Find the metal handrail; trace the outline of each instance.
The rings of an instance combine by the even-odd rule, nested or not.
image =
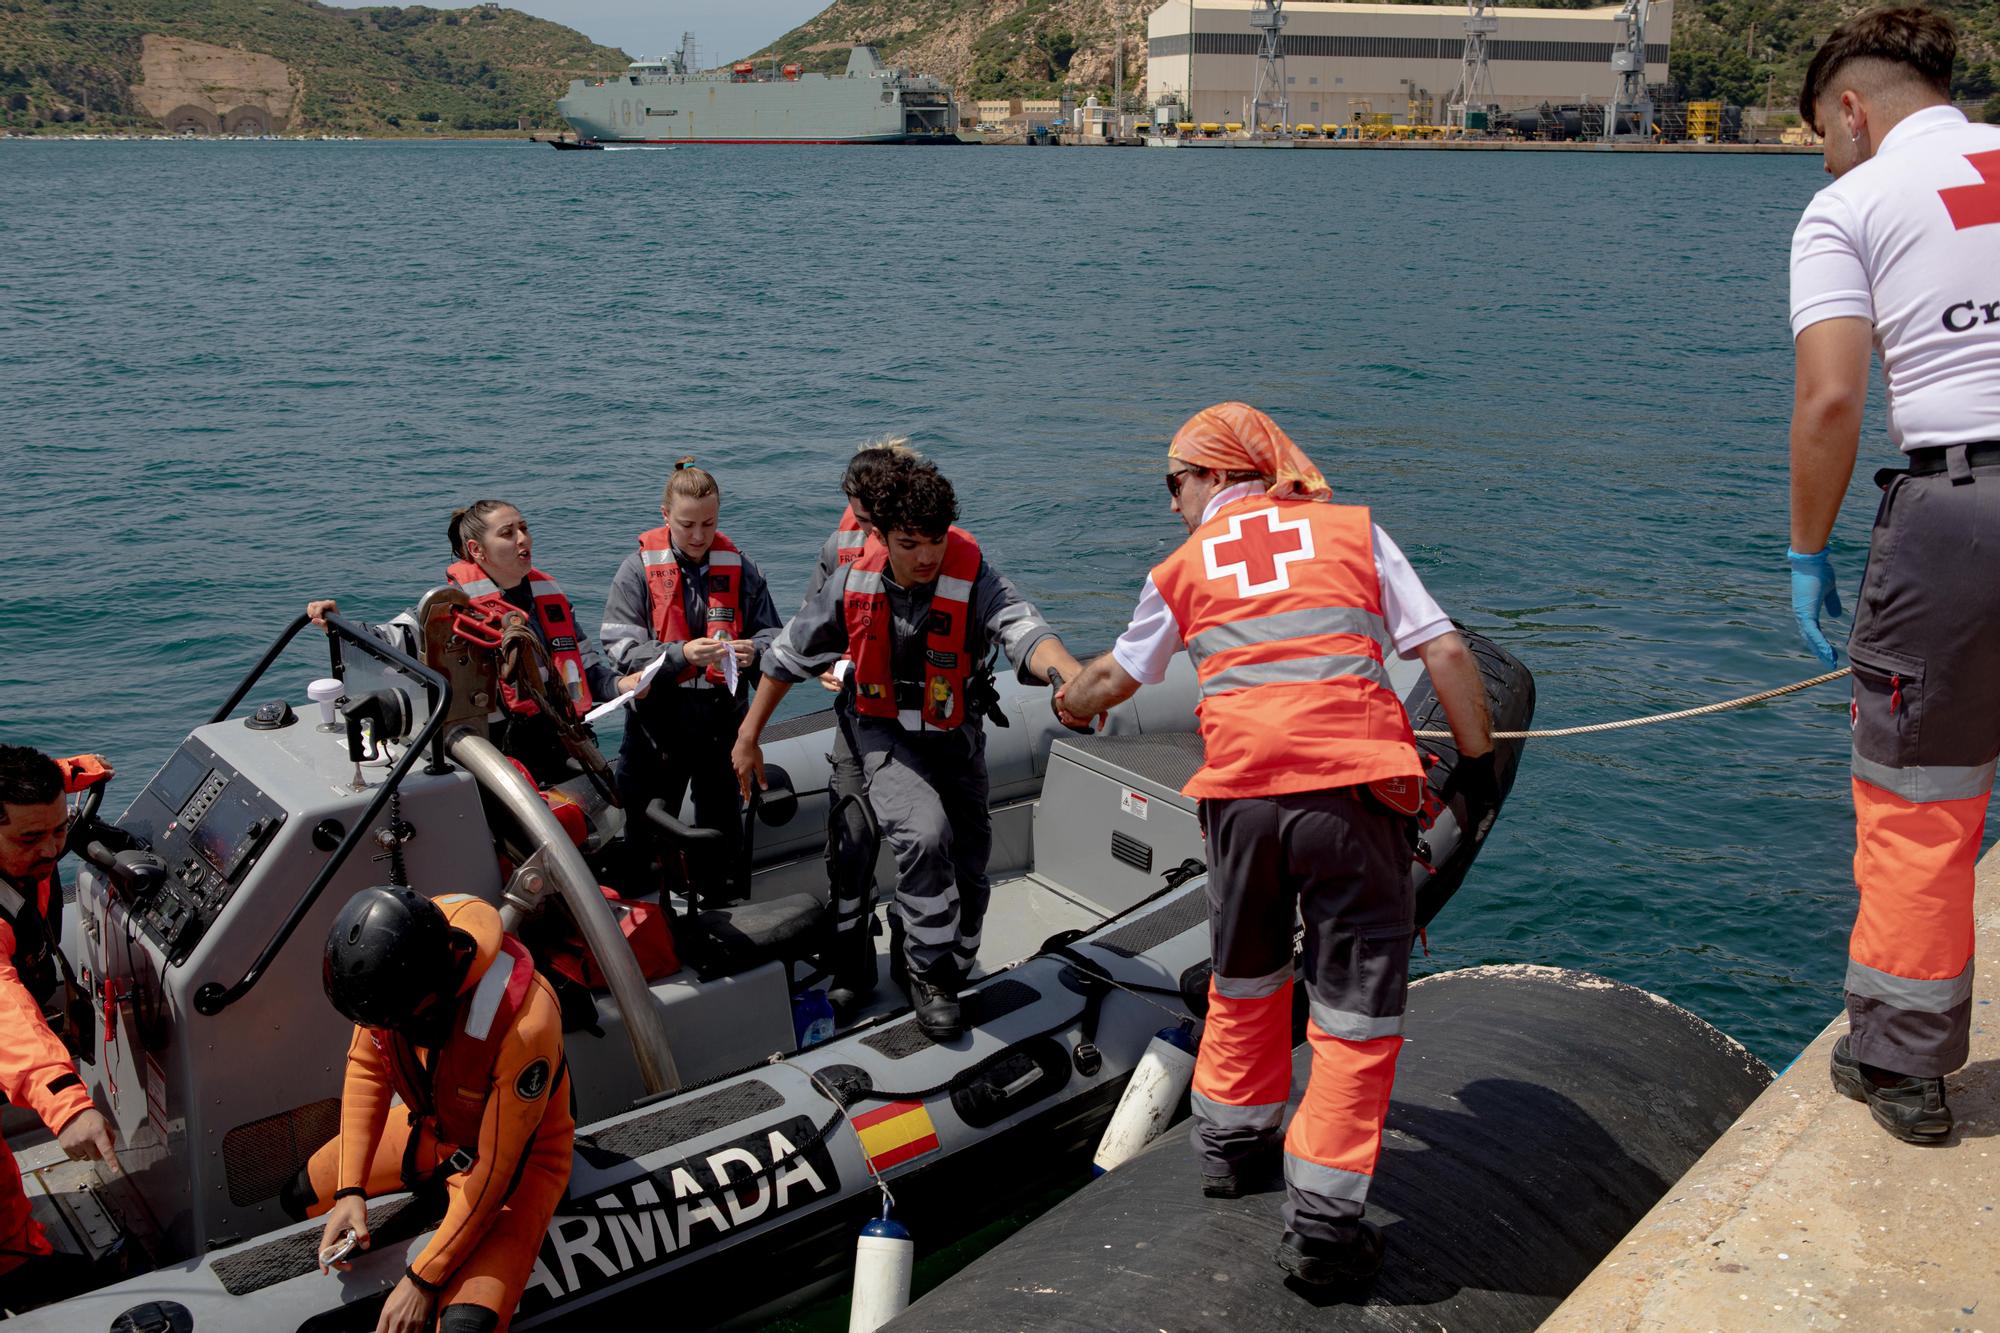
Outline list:
[[[379,642],[338,615],[329,613],[325,618],[333,643],[344,639],[365,652],[418,679],[425,686],[430,712],[423,726],[379,786],[361,818],[349,829],[273,935],[240,978],[227,987],[211,980],[198,988],[192,1000],[196,1011],[209,1017],[218,1014],[248,993],[261,978],[354,849],[363,841],[393,794],[427,745],[436,744],[432,772],[443,768],[442,726],[450,701],[450,682],[411,656]],[[210,718],[210,724],[224,720],[309,620],[303,614],[295,619],[232,693],[227,702]]]
[[[597,963],[618,1006],[647,1094],[671,1091],[681,1086],[665,1019],[631,947],[598,886],[596,877],[537,789],[488,740],[467,726],[455,729],[449,741],[450,755],[507,811],[535,843],[587,947]]]

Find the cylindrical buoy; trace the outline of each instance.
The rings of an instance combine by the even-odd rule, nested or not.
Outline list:
[[[1195,1048],[1189,1027],[1182,1025],[1162,1029],[1154,1036],[1138,1063],[1096,1150],[1092,1166],[1093,1177],[1109,1172],[1142,1150],[1170,1123],[1180,1097],[1189,1087],[1196,1063]]]
[[[906,1227],[888,1216],[884,1215],[865,1224],[857,1243],[854,1279],[848,1333],[872,1333],[899,1314],[909,1305],[914,1263],[914,1244]]]

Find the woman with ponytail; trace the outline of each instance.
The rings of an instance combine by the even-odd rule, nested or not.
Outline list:
[[[577,625],[570,602],[553,579],[534,565],[529,525],[515,504],[484,498],[452,512],[447,531],[453,559],[445,569],[446,580],[463,590],[474,604],[500,613],[520,611],[537,633],[550,663],[550,676],[543,684],[548,695],[566,694],[579,717],[593,705],[619,693],[620,678]],[[549,785],[575,776],[554,724],[534,698],[503,683],[495,739],[505,753],[523,763],[540,784]],[[386,625],[366,627],[379,638],[416,656],[422,655],[414,612],[404,612]],[[327,612],[338,609],[334,598],[310,601],[306,612],[321,625]]]

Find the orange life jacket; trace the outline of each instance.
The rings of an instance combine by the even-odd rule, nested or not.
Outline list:
[[[651,627],[658,643],[685,642],[697,636],[689,626],[681,594],[682,573],[670,540],[670,529],[663,525],[640,534],[639,540],[646,573],[651,614]],[[703,635],[719,638],[737,638],[741,627],[740,601],[742,569],[742,555],[726,536],[718,532],[707,556],[707,608]],[[724,683],[725,677],[718,664],[704,669],[689,666],[676,677],[676,684],[697,688]]]
[[[398,1033],[368,1028],[368,1035],[385,1057],[391,1083],[415,1122],[429,1119],[440,1142],[475,1151],[492,1084],[494,1064],[535,977],[535,966],[525,945],[501,930],[498,913],[491,905],[469,895],[453,894],[434,899],[451,926],[472,935],[478,950],[453,1014],[448,1037],[440,1049],[426,1052]]]
[[[1199,716],[1206,762],[1182,790],[1191,797],[1220,798],[1282,794],[1423,777],[1409,719],[1389,680],[1383,660],[1390,642],[1367,508],[1255,496],[1226,504],[1151,574],[1187,645],[1200,682]]]
[[[594,703],[583,667],[580,640],[571,605],[557,583],[541,570],[532,568],[529,575],[534,610],[554,668],[580,714]],[[474,562],[460,560],[448,565],[446,578],[461,589],[473,603],[501,615],[517,609],[485,572]],[[539,714],[539,704],[518,694],[505,680],[500,686],[506,712],[522,717]]]
[[[894,675],[893,620],[887,594],[888,549],[881,541],[869,540],[849,571],[843,600],[855,688],[854,707],[865,716],[899,720],[907,730],[954,728],[965,721],[965,687],[974,667],[966,652],[972,591],[981,563],[980,547],[970,534],[953,525],[949,530],[943,564],[935,583],[928,622],[921,707],[898,708]]]
[[[868,534],[856,517],[850,503],[844,510],[834,535],[837,564],[846,565],[859,559],[868,539]]]

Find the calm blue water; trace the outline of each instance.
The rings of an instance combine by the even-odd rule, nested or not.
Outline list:
[[[1370,502],[1450,612],[1505,643],[1538,673],[1542,726],[1594,721],[1722,698],[1816,673],[1789,625],[1784,547],[1789,348],[1784,305],[1788,233],[1822,176],[1818,159],[1373,153],[702,150],[560,154],[518,144],[0,144],[0,420],[10,504],[0,523],[0,736],[53,749],[106,751],[128,797],[310,594],[339,593],[347,610],[386,617],[442,576],[447,509],[483,493],[516,500],[536,527],[538,563],[562,580],[590,624],[674,457],[691,451],[722,476],[725,524],[793,606],[837,507],[837,471],[858,439],[910,433],[949,470],[986,549],[1082,648],[1110,642],[1148,569],[1180,536],[1160,485],[1166,438],[1191,411],[1222,397],[1253,400],[1285,424],[1347,496]],[[1531,746],[1516,793],[1471,883],[1431,932],[1429,968],[1512,960],[1582,966],[1665,993],[1781,1064],[1835,1012],[1852,901],[1844,694],[1837,685],[1730,719]],[[1843,514],[1839,567],[1852,597],[1873,487]],[[1890,459],[1875,417],[1865,454]]]

